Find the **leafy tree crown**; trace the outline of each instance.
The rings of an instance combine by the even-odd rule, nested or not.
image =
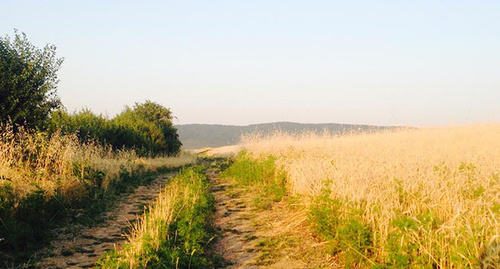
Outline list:
[[[56,91],[58,82],[57,73],[64,59],[56,57],[56,46],[48,44],[42,49],[38,48],[31,44],[24,33],[20,34],[15,30],[14,38],[10,39],[9,36],[4,37],[0,37],[0,121],[4,122],[9,121],[17,125],[26,125],[27,127],[40,129],[45,127],[51,111],[60,107],[61,103]]]

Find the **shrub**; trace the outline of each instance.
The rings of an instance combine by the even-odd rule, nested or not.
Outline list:
[[[181,143],[178,137],[177,130],[172,124],[172,118],[170,110],[158,104],[148,101],[144,103],[138,103],[132,108],[126,107],[124,111],[112,119],[108,119],[100,115],[96,115],[89,110],[84,110],[71,114],[64,110],[54,111],[51,115],[51,120],[49,128],[50,133],[54,133],[59,131],[65,134],[76,134],[81,142],[95,141],[103,145],[110,145],[114,150],[127,149],[133,149],[142,156],[161,155],[174,155],[180,152]]]

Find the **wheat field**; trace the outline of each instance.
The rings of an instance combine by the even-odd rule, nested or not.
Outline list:
[[[382,132],[337,136],[326,133],[295,135],[278,133],[265,137],[255,134],[241,138],[243,147],[254,158],[274,156],[278,166],[286,172],[288,189],[309,198],[309,202],[329,190],[329,198],[339,200],[350,208],[358,209],[359,216],[372,232],[373,248],[369,251],[368,264],[394,257],[418,256],[420,264],[451,268],[499,265],[500,257],[500,125],[490,124],[440,128],[402,129]],[[345,210],[340,217],[348,218],[350,213]],[[407,261],[415,263],[417,258],[411,258]]]

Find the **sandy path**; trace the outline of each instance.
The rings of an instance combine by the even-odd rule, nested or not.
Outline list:
[[[131,223],[136,221],[139,216],[143,213],[142,209],[145,204],[149,204],[159,193],[161,189],[172,174],[167,174],[153,180],[149,185],[137,187],[133,193],[120,197],[114,210],[112,210],[106,213],[106,220],[98,226],[81,230],[77,233],[62,232],[51,244],[50,250],[45,250],[53,256],[46,258],[39,263],[37,268],[92,268],[101,255],[107,251],[115,248],[126,240],[125,234]]]
[[[212,186],[212,192],[216,200],[215,226],[221,231],[221,235],[214,248],[216,252],[224,257],[228,262],[227,268],[340,268],[339,264],[325,252],[323,242],[312,235],[307,224],[307,219],[303,210],[295,210],[283,202],[274,204],[272,209],[259,211],[252,209],[252,194],[230,182],[219,178],[215,173],[208,173]]]

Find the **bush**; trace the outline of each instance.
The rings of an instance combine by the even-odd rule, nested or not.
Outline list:
[[[60,131],[66,134],[71,134],[76,133],[81,142],[96,141],[101,144],[106,145],[110,145],[114,150],[127,149],[133,149],[142,156],[159,155],[174,155],[180,152],[181,143],[178,137],[177,130],[172,124],[171,120],[173,119],[169,110],[156,103],[147,101],[141,104],[137,103],[133,108],[126,107],[124,111],[112,119],[108,119],[100,115],[96,115],[89,110],[84,110],[71,114],[64,110],[60,110],[56,111],[51,114],[51,120],[49,129],[50,133]]]

